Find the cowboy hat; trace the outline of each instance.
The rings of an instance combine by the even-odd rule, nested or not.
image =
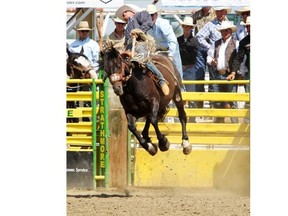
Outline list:
[[[235,10],[235,12],[237,15],[241,15],[242,12],[250,12],[250,7],[246,6],[244,6],[244,7],[238,10]]]
[[[92,30],[89,26],[89,23],[86,21],[81,21],[78,26],[79,27],[75,29],[78,31],[85,30],[91,31]]]
[[[183,21],[181,20],[179,20],[180,25],[193,26],[191,27],[195,26],[193,23],[193,18],[190,16],[185,16]]]
[[[231,14],[232,9],[229,7],[213,7],[215,11],[220,10],[226,10],[228,15],[230,12]]]
[[[156,14],[154,13],[158,12],[157,7],[153,4],[149,4],[148,6],[147,4],[146,11],[150,14]]]
[[[237,29],[238,28],[229,21],[222,21],[221,25],[217,27],[218,32],[219,31],[227,29],[231,29],[233,31],[231,32],[236,32]]]
[[[115,15],[122,20],[125,21],[123,16],[123,12],[127,11],[131,11],[135,13],[140,12],[142,9],[139,7],[133,4],[126,4],[122,6],[116,10]]]
[[[250,16],[248,16],[246,20],[246,23],[245,23],[242,21],[241,20],[240,24],[245,26],[250,25]]]
[[[116,23],[122,23],[126,24],[126,22],[122,20],[117,17],[112,18],[114,17],[110,18]]]

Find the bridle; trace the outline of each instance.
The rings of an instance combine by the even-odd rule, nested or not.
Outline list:
[[[117,82],[122,82],[124,86],[128,80],[129,80],[132,75],[132,69],[127,61],[124,60],[120,54],[121,66],[121,68],[115,73],[111,74],[109,77],[110,82],[112,85]],[[129,72],[129,74],[127,75],[125,75],[125,71],[128,70]],[[121,70],[120,72],[118,71]]]
[[[69,63],[69,65],[71,72],[72,78],[76,77],[75,76],[75,74],[74,69],[75,69],[81,72],[81,74],[80,79],[84,79],[85,78],[87,73],[94,68],[90,65],[87,67],[79,66]]]

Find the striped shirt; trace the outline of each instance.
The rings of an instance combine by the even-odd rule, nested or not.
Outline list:
[[[200,45],[200,47],[204,48],[207,50],[209,49],[214,42],[222,38],[221,34],[216,28],[220,26],[221,24],[221,22],[216,18],[204,25],[204,27],[198,32],[196,36]],[[227,16],[224,20],[228,20]]]

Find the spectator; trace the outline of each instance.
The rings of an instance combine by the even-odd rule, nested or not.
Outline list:
[[[99,65],[98,64],[100,48],[97,42],[92,39],[89,37],[89,33],[92,29],[89,26],[88,22],[86,21],[81,21],[79,24],[77,29],[76,29],[79,36],[80,37],[73,42],[72,42],[69,48],[70,51],[80,53],[83,46],[84,54],[90,60],[91,66],[95,69],[89,71],[91,78],[97,79],[97,73]],[[83,85],[80,89],[80,90],[85,91],[91,91],[91,85],[86,84],[88,85]],[[84,107],[91,107],[91,102],[89,101],[84,101]],[[88,118],[83,118],[83,121],[90,121],[90,119]]]
[[[195,66],[197,51],[197,45],[198,43],[195,37],[193,37],[192,32],[193,27],[194,29],[193,18],[190,16],[186,16],[183,21],[180,22],[181,27],[182,25],[183,31],[183,35],[182,35],[177,38],[179,45],[180,52],[182,64],[183,74],[183,80],[195,80]],[[185,87],[186,91],[193,92],[195,92],[195,85],[193,84],[186,84]],[[194,102],[189,100],[188,104],[188,108],[195,108],[196,106]],[[195,117],[191,118],[189,118],[188,122],[195,122]]]
[[[247,20],[247,17],[250,16],[250,7],[245,6],[245,7],[242,8],[238,10],[235,10],[235,13],[240,16],[242,20],[237,24],[237,30],[235,34],[235,36],[236,40],[240,41],[248,34],[247,29],[245,25],[243,25],[243,23],[245,24]]]
[[[135,5],[130,4],[126,4],[117,9],[116,14],[117,17],[127,22],[127,25],[125,33],[125,45],[127,45],[126,50],[130,50],[132,46],[131,35],[131,31],[134,29],[139,29],[143,31],[145,34],[153,25],[153,23],[151,17],[147,11],[141,11],[141,9]],[[157,68],[152,61],[147,61],[146,63],[146,67],[153,73],[158,77],[159,81],[158,83],[164,95],[168,95],[170,91],[168,85],[167,81],[164,78],[162,74]]]
[[[196,38],[198,39],[199,45],[197,53],[196,62],[196,80],[204,80],[205,78],[206,63],[207,53],[208,50],[215,41],[221,39],[221,34],[216,28],[221,25],[221,22],[229,19],[225,16],[232,10],[228,7],[214,7],[214,9],[216,13],[216,18],[215,18],[211,21],[205,24],[201,30],[197,33]],[[215,76],[215,73],[212,68],[210,68],[209,73],[209,80],[213,80]],[[196,92],[204,92],[204,85],[196,85]],[[209,86],[209,92],[213,91],[213,90],[212,86]],[[199,107],[203,107],[203,103],[202,102],[199,106]],[[210,106],[214,106],[213,105],[210,101]]]
[[[234,36],[237,41],[238,44],[248,33],[245,24],[247,20],[247,17],[250,16],[250,7],[245,6],[245,7],[242,8],[238,10],[235,10],[235,13],[239,16],[241,16],[241,20],[238,24],[237,22],[237,30]],[[239,68],[239,70],[235,71],[236,73],[236,78],[241,80],[244,79],[248,79],[248,69],[245,65],[245,63],[247,58],[246,54]],[[238,90],[238,86],[237,84],[235,91],[237,92]],[[244,104],[246,103],[239,102],[240,105],[240,103]],[[243,87],[246,88],[246,86]]]
[[[195,12],[192,12],[192,17],[194,22],[192,23],[196,25],[194,33],[196,35],[200,29],[201,30],[204,26],[205,24],[213,20],[216,16],[216,14],[214,10],[211,6],[205,6]]]
[[[238,51],[237,54],[233,60],[232,69],[232,70],[235,74],[237,70],[239,70],[240,65],[242,62],[246,54],[247,58],[245,62],[245,66],[248,68],[248,72],[247,76],[248,80],[250,77],[250,73],[249,75],[250,69],[250,16],[249,16],[246,21],[247,22],[242,24],[245,25],[247,29],[247,33],[248,33],[239,43]],[[249,93],[249,88],[248,91]]]
[[[113,46],[115,48],[120,52],[126,51],[125,50],[125,45],[124,47],[125,39],[125,28],[126,22],[116,17],[117,18],[112,18],[113,22],[114,20],[115,27],[114,31],[108,36],[106,40],[105,47],[109,47]]]
[[[231,63],[235,56],[237,51],[236,44],[236,40],[232,38],[232,33],[236,31],[236,26],[232,24],[228,21],[223,21],[220,26],[216,27],[217,31],[221,32],[222,39],[216,40],[214,44],[211,45],[208,51],[207,63],[211,65],[215,70],[215,80],[234,80],[236,74],[231,68]],[[214,84],[213,86],[214,92],[231,92],[234,85],[228,84]],[[234,108],[232,102],[215,102],[214,104],[215,108]],[[218,118],[217,117],[215,122],[224,123],[224,117]]]
[[[245,66],[249,69],[248,70],[247,77],[244,78],[250,80],[250,17],[251,16],[247,17],[246,23],[243,23],[243,25],[245,25],[247,29],[247,33],[249,33],[240,41],[237,54],[233,60],[231,70],[232,72],[230,73],[236,73],[239,69],[241,64],[246,56]],[[250,88],[249,85],[250,84],[246,85],[246,92],[250,92]],[[245,104],[246,108],[250,108],[250,103],[247,103]],[[247,118],[243,120],[246,122],[248,122]]]
[[[84,54],[90,61],[91,65],[94,69],[94,71],[89,72],[91,76],[91,78],[93,78],[97,79],[97,77],[96,70],[97,72],[99,66],[98,65],[99,56],[100,48],[98,43],[89,37],[89,33],[92,29],[89,26],[88,22],[86,21],[81,21],[79,24],[77,29],[76,29],[79,36],[80,37],[70,44],[69,49],[72,52],[80,53],[83,46]]]
[[[147,33],[149,34],[154,37],[154,38],[156,42],[156,49],[164,51],[164,50],[169,51],[168,57],[172,60],[180,74],[181,80],[183,77],[182,64],[180,55],[179,46],[177,39],[177,38],[171,25],[168,20],[158,17],[158,11],[156,6],[152,4],[148,5],[147,4],[146,10],[150,15],[152,19],[153,23],[153,25],[152,29]]]

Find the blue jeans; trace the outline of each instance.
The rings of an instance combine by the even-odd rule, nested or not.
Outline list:
[[[195,70],[196,80],[204,80],[205,78],[206,62],[207,54],[207,50],[203,48],[198,48],[196,57]],[[195,88],[196,92],[205,92],[204,85],[205,84],[197,84]]]
[[[188,68],[183,71],[183,80],[196,80],[196,70],[195,65],[193,66]],[[186,91],[191,92],[195,92],[195,84],[185,84]]]
[[[237,92],[237,85],[225,84],[213,84],[213,91],[216,92]],[[226,107],[224,106],[229,104],[231,108],[237,109],[238,107],[237,102],[223,102],[225,101],[219,102],[215,101],[214,103],[214,107],[217,108],[224,108]],[[215,80],[226,80],[227,76],[226,74],[222,75],[215,71]],[[234,123],[238,123],[238,118],[236,117],[231,117],[231,122]],[[224,122],[224,118],[217,118],[222,122]]]

